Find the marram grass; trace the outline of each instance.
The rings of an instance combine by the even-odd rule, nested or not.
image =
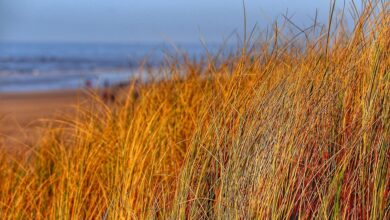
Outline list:
[[[277,26],[269,38],[249,43],[250,47],[224,58],[211,57],[199,62],[188,59],[172,64],[166,72],[167,78],[131,85],[121,101],[108,106],[97,100],[89,108],[81,107],[73,118],[63,121],[63,126],[48,129],[26,156],[18,159],[4,153],[0,155],[0,219],[259,219],[389,219],[390,157],[390,71],[389,67],[390,23],[388,3],[372,1],[355,21],[355,29],[348,33],[340,26],[336,31],[312,30],[302,33],[308,37],[294,42],[295,36],[287,37]]]

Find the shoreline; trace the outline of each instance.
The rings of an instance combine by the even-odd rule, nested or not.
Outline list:
[[[15,77],[9,76],[9,78],[0,76],[0,94],[20,93],[43,92],[74,90],[80,90],[88,88],[100,89],[108,86],[114,86],[120,84],[127,83],[138,73],[128,70],[130,71],[118,71],[84,74],[57,75],[59,74],[37,76],[31,75],[27,75],[20,79],[21,76]]]

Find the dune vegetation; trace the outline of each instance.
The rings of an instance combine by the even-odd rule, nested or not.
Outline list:
[[[0,152],[0,219],[254,219],[361,219],[389,219],[390,159],[390,74],[389,63],[390,28],[389,5],[387,1],[369,1],[363,11],[352,10],[355,26],[349,30],[335,11],[331,10],[329,24],[321,25],[314,21],[312,27],[300,28],[287,18],[283,23],[274,23],[272,31],[245,36],[240,49],[230,55],[212,54],[197,61],[186,56],[168,60],[168,67],[161,68],[162,77],[144,82],[134,81],[120,100],[108,105],[96,98],[91,105],[79,107],[77,115],[61,120],[60,125],[48,127],[38,142],[23,157]]]

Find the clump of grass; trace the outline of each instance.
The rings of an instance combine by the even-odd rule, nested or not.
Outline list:
[[[385,219],[390,217],[389,202],[390,177],[389,166],[390,127],[389,122],[390,101],[389,44],[389,12],[387,3],[371,1],[361,13],[353,31],[349,34],[340,27],[336,30],[312,28],[304,31],[304,41],[296,41],[296,36],[287,37],[277,26],[272,36],[260,42],[245,43],[246,48],[228,57],[211,57],[199,62],[184,58],[184,62],[173,63],[167,71],[165,79],[131,85],[122,102],[108,107],[98,100],[88,108],[80,108],[76,117],[63,121],[64,126],[49,129],[26,159],[15,159],[3,153],[0,159],[0,214],[2,218],[19,219],[75,218],[80,219],[132,219],[145,218],[192,219],[207,218],[230,219],[267,218],[277,219],[294,218],[352,218]]]

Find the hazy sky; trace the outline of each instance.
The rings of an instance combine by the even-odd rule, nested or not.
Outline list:
[[[27,42],[147,42],[155,41],[192,42],[198,42],[201,35],[208,41],[220,41],[235,30],[242,33],[243,19],[242,0],[0,0],[0,42],[18,41]],[[320,17],[323,21],[327,17],[330,1],[326,0],[246,0],[248,19],[248,26],[252,27],[256,22],[261,26],[269,24],[279,15],[285,13],[288,7],[290,16],[294,14],[293,20],[299,24],[308,23],[315,13],[315,9],[319,10]]]

